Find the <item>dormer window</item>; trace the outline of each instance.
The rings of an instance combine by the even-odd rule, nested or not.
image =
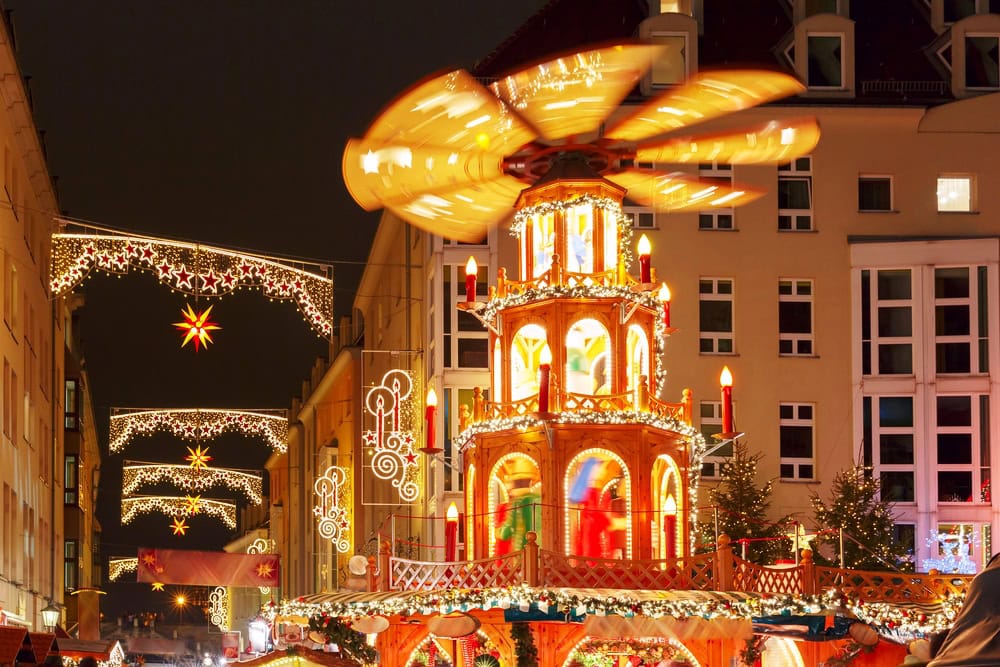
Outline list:
[[[844,84],[843,35],[835,34],[808,34],[808,57],[807,85],[811,88],[842,88]]]
[[[1000,0],[940,0],[942,8],[942,17],[945,24],[954,23],[970,16],[977,14],[1000,13]]]
[[[683,83],[697,69],[698,55],[698,21],[685,10],[688,3],[682,2],[678,5],[682,11],[675,13],[662,13],[644,20],[639,27],[639,39],[665,46],[664,53],[654,60],[650,69],[640,83],[643,94],[653,94],[659,89]]]
[[[965,38],[965,80],[966,88],[973,89],[987,89],[994,90],[1000,88],[1000,36],[993,34],[967,34]]]
[[[805,16],[808,17],[816,14],[827,13],[838,14],[840,11],[840,0],[805,0],[804,7]]]
[[[676,85],[682,83],[688,76],[687,56],[688,46],[688,35],[684,33],[672,33],[654,32],[651,36],[652,42],[665,45],[666,50],[658,59],[654,61],[651,70],[651,86],[658,87]]]

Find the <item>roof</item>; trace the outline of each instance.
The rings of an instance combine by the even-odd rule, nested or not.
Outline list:
[[[185,641],[172,639],[137,637],[126,639],[127,649],[128,653],[143,654],[172,655],[182,655],[188,653]]]
[[[290,656],[286,651],[274,652],[249,660],[243,660],[238,663],[240,667],[262,667],[279,662],[290,667],[359,667],[360,663],[340,656],[336,654],[322,651],[303,649],[299,648],[299,653]]]
[[[28,632],[28,637],[31,650],[34,656],[34,662],[39,664],[44,662],[47,657],[54,649],[55,633]]]
[[[61,637],[56,639],[56,647],[60,656],[77,659],[88,656],[93,657],[107,661],[119,643],[117,640],[82,640],[70,638],[63,638]]]
[[[25,628],[13,626],[4,626],[0,628],[0,665],[8,665],[13,664],[24,642],[28,632]]]

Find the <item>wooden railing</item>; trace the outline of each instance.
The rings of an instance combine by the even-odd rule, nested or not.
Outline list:
[[[369,585],[379,591],[502,587],[522,584],[551,587],[721,591],[810,595],[836,589],[851,597],[873,602],[908,603],[929,603],[964,594],[973,576],[865,571],[816,566],[812,561],[812,552],[804,549],[799,564],[782,568],[761,566],[733,555],[728,536],[720,536],[716,552],[674,559],[644,560],[619,560],[566,555],[538,548],[536,533],[528,532],[525,548],[519,552],[472,561],[444,562],[425,562],[392,557],[388,541],[382,544],[378,560],[378,570]]]
[[[631,410],[648,412],[662,418],[675,420],[682,423],[691,424],[693,400],[690,390],[684,388],[681,403],[669,403],[661,400],[650,394],[644,377],[642,378],[637,391],[598,395],[577,393],[564,391],[555,386],[551,392],[551,405],[554,409],[572,411],[620,411]],[[517,417],[537,412],[539,407],[537,394],[516,401],[506,402],[487,401],[483,396],[481,388],[475,388],[473,398],[472,423],[490,420]],[[470,423],[463,423],[460,427],[464,430]]]

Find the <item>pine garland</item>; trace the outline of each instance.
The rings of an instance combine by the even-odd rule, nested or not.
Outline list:
[[[340,618],[323,614],[323,616],[310,618],[310,629],[324,633],[327,643],[335,644],[345,653],[354,659],[364,664],[373,663],[377,658],[377,653],[374,647],[368,645],[364,634],[353,629]]]
[[[514,651],[516,658],[516,667],[539,667],[538,651],[534,641],[533,635],[529,623],[519,622],[511,623],[510,635],[514,643]]]

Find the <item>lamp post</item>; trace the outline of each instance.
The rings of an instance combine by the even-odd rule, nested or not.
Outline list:
[[[48,605],[41,610],[42,621],[44,626],[51,631],[54,631],[61,618],[61,609],[50,600]]]

